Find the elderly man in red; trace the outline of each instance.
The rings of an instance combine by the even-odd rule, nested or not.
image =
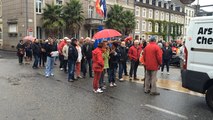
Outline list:
[[[139,42],[140,41],[136,40],[135,39],[134,44],[132,47],[131,46],[128,52],[129,59],[131,60],[131,66],[129,76],[130,74],[130,80],[132,80],[132,75],[134,71],[134,80],[139,80],[137,77],[137,71],[139,63],[140,54],[142,50],[143,49],[139,46]]]
[[[57,47],[59,53],[60,67],[59,65],[61,72],[63,70],[64,64],[64,57],[62,51],[63,47],[67,44],[67,40],[69,40],[69,38],[68,37],[64,37],[64,39],[59,43]]]
[[[150,37],[150,42],[145,48],[143,53],[144,61],[146,68],[146,73],[145,84],[145,88],[144,92],[146,93],[150,93],[150,95],[159,95],[161,94],[157,92],[156,84],[157,78],[157,71],[159,70],[160,66],[162,63],[162,51],[160,47],[156,44],[156,40],[154,36]]]

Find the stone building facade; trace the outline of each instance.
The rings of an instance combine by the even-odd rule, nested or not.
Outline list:
[[[181,6],[176,6],[176,5],[170,1],[158,0],[136,0],[135,7],[135,13],[137,25],[136,26],[135,33],[135,37],[143,39],[148,40],[151,35],[148,33],[154,33],[152,32],[158,33],[159,31],[158,32],[160,25],[157,23],[156,22],[153,26],[152,20],[159,21],[173,22],[176,23],[184,24],[184,18],[185,14]],[[169,33],[172,32],[168,30],[166,36],[166,40],[172,40],[172,38]],[[184,31],[184,29],[185,28],[181,27],[181,35],[177,38],[175,39],[182,39]],[[164,38],[160,35],[156,35],[156,36],[158,40],[162,39]],[[153,30],[154,27],[154,32]]]
[[[41,19],[43,11],[42,9],[44,8],[47,3],[50,4],[52,3],[62,5],[63,5],[70,0],[0,0],[0,10],[2,7],[2,16],[0,16],[0,49],[12,50],[16,50],[16,46],[19,40],[23,38],[25,36],[30,35],[34,36],[39,39],[45,39],[48,37],[45,33],[45,29],[42,27],[42,23]],[[98,31],[98,27],[100,26],[104,26],[103,18],[99,17],[100,16],[96,14],[95,5],[96,0],[80,0],[83,5],[84,15],[86,19],[80,30],[79,37],[87,37],[87,36],[91,37]],[[126,9],[134,11],[134,0],[106,0],[107,4],[107,8],[109,9],[111,5],[118,4],[122,6]],[[60,38],[64,37],[70,31],[64,31]]]

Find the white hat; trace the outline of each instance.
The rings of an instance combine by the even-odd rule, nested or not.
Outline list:
[[[71,42],[70,38],[69,40],[68,38],[67,42]]]
[[[95,40],[93,39],[90,41],[95,42]]]
[[[135,40],[134,43],[139,43],[139,40]]]
[[[64,37],[64,40],[68,40],[69,38],[68,37]]]

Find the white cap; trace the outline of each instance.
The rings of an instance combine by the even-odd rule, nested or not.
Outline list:
[[[68,38],[67,42],[71,42],[70,38],[69,40]]]
[[[64,37],[64,40],[68,40],[69,38],[68,37]]]
[[[134,43],[139,43],[139,40],[135,40]]]
[[[95,42],[95,40],[93,39],[90,41]]]

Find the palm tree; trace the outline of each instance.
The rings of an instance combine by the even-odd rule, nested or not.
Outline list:
[[[52,4],[46,4],[46,6],[43,10],[42,19],[43,23],[43,27],[47,30],[48,34],[48,35],[52,35],[54,36],[58,34],[60,30],[61,31],[65,25],[65,22],[62,16],[62,6],[56,5],[55,6],[52,2]]]
[[[109,15],[106,17],[108,17],[106,21],[106,26],[111,29],[115,29],[122,33],[124,35],[129,35],[135,28],[136,24],[135,17],[134,13],[128,10],[126,11],[124,11],[122,6],[118,5],[113,5],[115,6],[112,6],[110,10],[107,15]]]
[[[119,31],[120,32],[122,32],[124,27],[122,20],[123,18],[123,7],[119,5],[113,5],[107,15],[106,26],[111,29],[115,29]]]
[[[68,2],[66,2],[66,4],[64,8],[63,15],[65,16],[63,16],[66,23],[67,30],[68,29],[71,33],[71,35],[75,35],[76,36],[79,32],[82,24],[83,24],[85,17],[83,15],[84,11],[83,13],[83,7],[82,2],[81,4],[79,0],[71,0]]]
[[[123,16],[123,23],[124,27],[123,32],[125,35],[129,35],[135,28],[136,24],[135,17],[134,13],[132,11],[126,10],[128,11],[124,11]]]

